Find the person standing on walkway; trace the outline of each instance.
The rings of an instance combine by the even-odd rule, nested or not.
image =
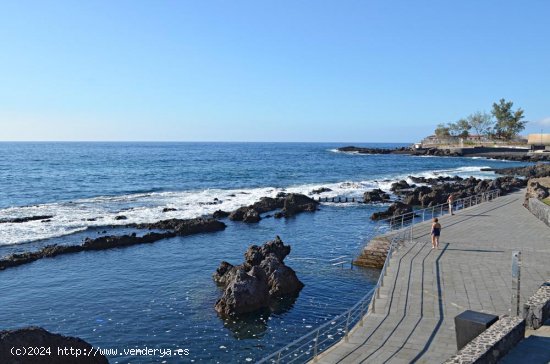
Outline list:
[[[450,215],[454,215],[453,210],[454,199],[454,195],[455,194],[451,193],[448,198],[447,201],[449,209],[449,213]]]
[[[441,230],[441,224],[439,223],[437,218],[433,218],[433,222],[431,230],[432,245],[432,249],[438,249],[439,245],[439,241]]]

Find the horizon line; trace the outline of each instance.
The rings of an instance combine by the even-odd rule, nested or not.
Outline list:
[[[309,144],[318,143],[357,143],[382,144],[386,143],[397,144],[412,144],[415,142],[383,141],[372,142],[370,141],[235,141],[213,140],[196,140],[198,141],[184,140],[0,140],[0,143],[311,143]]]

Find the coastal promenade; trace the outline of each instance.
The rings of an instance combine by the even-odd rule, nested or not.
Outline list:
[[[510,314],[512,286],[511,270],[512,252],[518,250],[522,252],[521,285],[521,304],[534,293],[539,286],[550,277],[550,228],[537,219],[522,205],[525,191],[521,191],[458,212],[453,216],[446,215],[439,220],[443,227],[439,250],[431,250],[430,233],[430,223],[415,224],[412,241],[405,244],[392,256],[386,278],[380,292],[380,299],[376,299],[376,312],[365,315],[363,326],[357,325],[350,333],[348,342],[342,341],[318,356],[318,363],[442,363],[457,351],[453,318],[467,309],[500,315]]]

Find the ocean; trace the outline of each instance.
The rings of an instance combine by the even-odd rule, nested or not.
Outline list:
[[[264,218],[257,225],[226,221],[228,228],[223,232],[168,239],[156,243],[103,251],[66,255],[0,271],[1,330],[36,325],[53,332],[80,337],[96,347],[115,350],[108,358],[113,363],[181,363],[180,357],[137,357],[123,352],[129,348],[188,349],[187,362],[254,362],[306,333],[350,307],[375,284],[378,274],[376,270],[334,266],[333,261],[350,261],[371,235],[374,226],[368,217],[386,206],[351,203],[323,203],[319,211],[285,219]],[[521,163],[469,158],[427,157],[396,155],[365,155],[336,152],[343,143],[7,143],[0,143],[0,219],[40,215],[53,215],[49,222],[0,223],[0,255],[38,249],[47,244],[78,244],[85,238],[131,231],[123,225],[172,218],[190,218],[209,214],[219,209],[228,211],[283,191],[309,194],[318,187],[331,188],[322,197],[361,197],[364,192],[376,188],[388,190],[392,182],[410,176],[452,176],[492,178],[494,173],[480,171],[487,167],[513,167]],[[274,312],[227,320],[217,316],[213,306],[222,293],[210,278],[222,259],[239,265],[247,246],[274,239],[277,234],[293,248],[286,262],[306,285],[296,300],[282,300]],[[368,147],[399,147],[403,144],[353,144]],[[127,220],[116,220],[122,214]],[[165,207],[176,211],[163,212]]]

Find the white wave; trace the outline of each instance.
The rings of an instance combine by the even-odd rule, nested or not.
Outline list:
[[[481,172],[482,166],[476,166],[398,175],[388,175],[376,180],[352,181],[344,181],[333,183],[321,183],[298,185],[281,188],[270,187],[243,189],[210,189],[197,191],[163,192],[144,193],[116,196],[102,196],[65,202],[0,209],[0,219],[44,215],[53,215],[49,222],[33,221],[22,223],[0,223],[0,245],[11,245],[67,235],[90,228],[109,225],[119,226],[134,223],[148,223],[170,218],[179,218],[186,219],[210,214],[217,210],[231,211],[241,206],[252,204],[264,196],[275,197],[279,192],[300,193],[316,197],[328,198],[337,197],[361,199],[364,192],[379,188],[388,192],[393,182],[404,179],[411,183],[409,175],[430,178],[458,175],[462,177],[473,175],[478,178],[491,178],[495,174],[491,172]],[[322,187],[328,188],[332,190],[319,194],[311,194],[312,191]],[[172,208],[176,211],[162,212],[164,208]],[[126,220],[117,220],[116,216],[124,215]],[[337,206],[345,207],[351,205],[343,203]]]

